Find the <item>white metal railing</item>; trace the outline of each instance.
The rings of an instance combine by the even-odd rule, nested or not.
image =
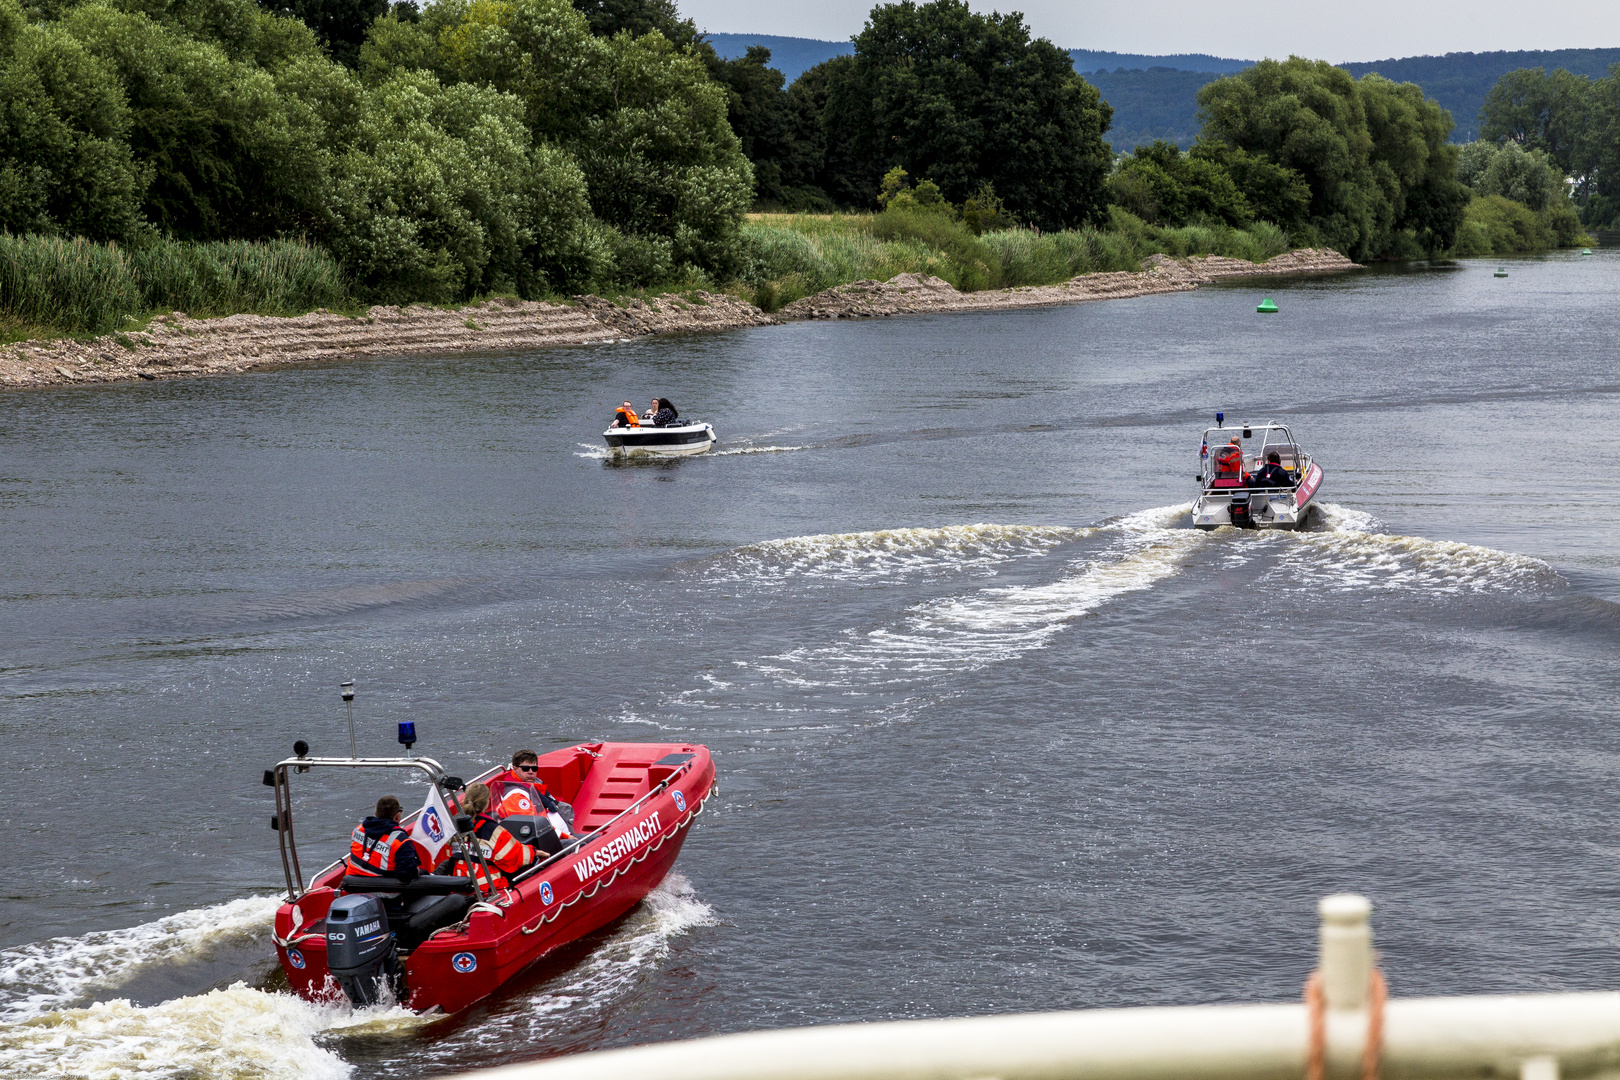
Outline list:
[[[1373,961],[1367,900],[1344,894],[1321,901],[1320,971],[1308,1003],[1093,1010],[814,1027],[745,1033],[581,1054],[467,1075],[467,1080],[1070,1080],[1401,1080],[1499,1077],[1532,1080],[1620,1075],[1620,992],[1444,997],[1383,1000]]]

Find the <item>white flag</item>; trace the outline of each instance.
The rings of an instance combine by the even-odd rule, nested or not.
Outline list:
[[[409,833],[410,838],[417,846],[423,872],[431,872],[449,843],[453,832],[453,819],[436,785],[431,785],[426,803],[419,812]]]

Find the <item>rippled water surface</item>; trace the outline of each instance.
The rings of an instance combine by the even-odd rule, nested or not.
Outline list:
[[[1614,987],[1620,980],[1615,790],[1619,679],[1620,253],[1519,260],[1502,280],[1478,262],[1266,285],[1282,314],[1256,317],[1257,288],[1241,287],[1035,311],[813,324],[513,355],[367,361],[200,381],[0,395],[0,733],[8,749],[0,817],[12,856],[0,901],[0,1074],[105,1077],[418,1077],[596,1047],[766,1026],[1068,1007],[1294,998],[1313,957],[1314,900],[1341,888],[1367,892],[1393,993]],[[348,749],[337,683],[356,679],[361,752],[391,753],[394,721],[415,719],[423,750],[459,772],[583,740],[698,739],[715,752],[721,785],[666,884],[623,921],[553,957],[467,1015],[432,1023],[399,1011],[316,1008],[286,995],[267,936],[280,874],[260,771],[304,737],[321,753]],[[1288,421],[1326,469],[1321,522],[1301,535],[1187,529],[1199,431],[1215,412]],[[599,433],[618,401],[658,394],[719,429],[719,454],[621,466],[602,459]],[[308,787],[305,844],[333,852],[384,781],[368,777]]]

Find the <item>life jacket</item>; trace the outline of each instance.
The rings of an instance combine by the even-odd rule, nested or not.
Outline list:
[[[447,872],[453,875],[474,877],[483,891],[505,889],[511,886],[505,874],[517,872],[535,862],[534,849],[518,840],[492,817],[482,812],[477,818],[473,833],[480,846],[490,873],[485,872],[484,865],[469,866],[466,860],[459,854],[449,861]]]
[[[1216,451],[1215,458],[1217,473],[1226,473],[1232,475],[1237,475],[1241,472],[1243,457],[1243,453],[1240,446],[1229,444]]]
[[[616,411],[616,417],[623,421],[623,425],[629,427],[636,427],[640,426],[640,418],[632,409],[621,406]]]
[[[494,810],[497,817],[505,817],[515,815],[529,816],[543,813],[548,809],[547,802],[548,790],[544,782],[537,774],[534,778],[520,777],[509,769],[489,783],[495,801]]]
[[[399,853],[405,844],[410,843],[409,834],[397,825],[388,832],[376,837],[368,836],[363,823],[356,827],[351,837],[351,850],[347,860],[347,873],[359,876],[389,876],[399,868]]]

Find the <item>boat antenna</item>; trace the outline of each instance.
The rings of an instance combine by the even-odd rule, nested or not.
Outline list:
[[[1224,427],[1224,412],[1219,411],[1215,414],[1217,422],[1217,427]]]
[[[340,687],[342,699],[345,703],[346,707],[351,746],[351,758],[357,757],[353,718],[354,681],[344,681]]]

